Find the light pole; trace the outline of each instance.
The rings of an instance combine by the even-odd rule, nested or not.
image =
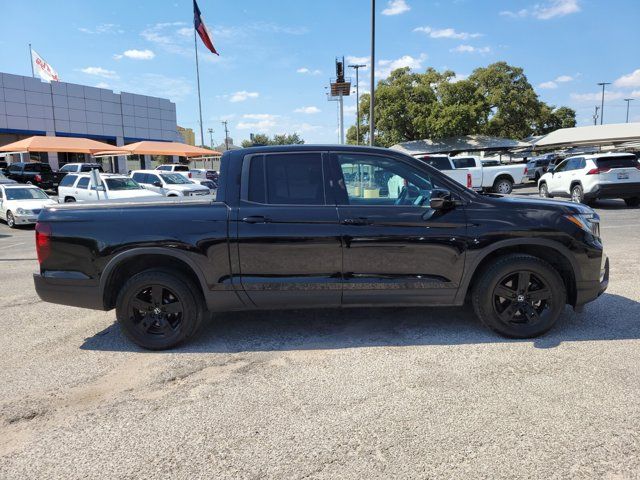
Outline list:
[[[355,64],[353,65],[349,65],[349,68],[355,69],[356,73],[356,103],[357,113],[356,111],[357,117],[356,125],[357,131],[357,145],[359,145],[360,135],[360,127],[359,123],[360,119],[359,106],[359,69],[367,66],[364,64]]]
[[[594,122],[594,126],[597,125],[597,121],[599,117],[598,112],[600,107],[596,106],[595,107],[595,112],[593,116]]]
[[[229,150],[228,137],[228,125],[227,127],[228,121],[221,121],[222,125],[224,125],[225,131],[225,150],[227,151]]]
[[[211,127],[210,129],[209,127],[208,132],[210,135],[210,146],[213,151],[213,135],[214,131]]]
[[[626,114],[626,123],[629,123],[629,118],[630,102],[634,100],[633,98],[627,98],[623,100],[627,103]]]
[[[596,85],[602,86],[602,97],[600,111],[600,124],[603,125],[603,113],[604,105],[605,89],[606,85],[610,85],[612,83],[610,82],[601,82]]]
[[[374,117],[375,95],[375,4],[376,4],[375,0],[371,0],[371,50],[370,71],[371,69],[370,78],[370,104],[369,127],[369,145],[374,146],[374,136],[375,126]]]

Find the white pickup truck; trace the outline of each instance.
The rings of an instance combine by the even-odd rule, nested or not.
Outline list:
[[[435,168],[467,188],[471,188],[478,189],[478,188],[473,181],[473,175],[469,170],[460,168],[455,168],[449,157],[445,155],[415,155],[416,158]]]
[[[527,180],[527,164],[501,164],[494,166],[484,166],[480,158],[472,156],[457,156],[455,157],[449,157],[454,169],[462,169],[471,172],[473,187],[476,189],[490,190],[496,193],[503,194],[508,194],[512,192],[513,185],[525,183]]]

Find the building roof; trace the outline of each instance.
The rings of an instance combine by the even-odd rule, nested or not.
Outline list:
[[[392,146],[391,148],[413,155],[422,154],[447,153],[454,152],[505,150],[528,147],[531,144],[516,140],[480,135],[466,135],[468,136],[451,137],[439,140],[433,140],[429,139],[405,142]]]
[[[92,154],[102,150],[108,149],[112,151],[120,151],[119,148],[105,143],[85,138],[69,137],[43,136],[34,136],[0,147],[0,151],[5,152],[19,153],[26,152],[59,152],[82,153]]]
[[[531,142],[535,148],[548,147],[582,146],[599,145],[616,145],[628,142],[635,142],[640,141],[640,123],[627,123],[621,124],[593,125],[589,126],[559,129]]]

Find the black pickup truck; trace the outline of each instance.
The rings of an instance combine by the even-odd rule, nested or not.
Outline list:
[[[34,277],[37,292],[44,301],[101,310],[116,309],[116,316],[129,338],[148,349],[170,348],[195,334],[207,312],[318,307],[407,306],[460,306],[470,300],[479,319],[500,334],[520,338],[536,337],[550,329],[568,304],[577,309],[596,298],[607,288],[609,267],[600,238],[598,215],[587,206],[559,201],[525,199],[475,193],[418,160],[398,152],[378,148],[337,146],[255,147],[227,152],[222,156],[220,181],[216,200],[164,199],[142,203],[115,203],[62,205],[42,211],[35,231],[40,271]]]
[[[8,178],[24,184],[31,184],[46,190],[53,188],[55,183],[55,175],[48,163],[32,162],[17,162],[9,165],[6,170],[6,175]]]

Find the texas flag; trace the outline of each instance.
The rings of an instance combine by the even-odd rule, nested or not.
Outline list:
[[[201,12],[197,4],[196,0],[193,1],[194,13],[194,27],[197,32],[202,40],[205,46],[214,54],[219,55],[215,48],[213,44],[212,37],[207,27],[204,22],[202,17]]]

